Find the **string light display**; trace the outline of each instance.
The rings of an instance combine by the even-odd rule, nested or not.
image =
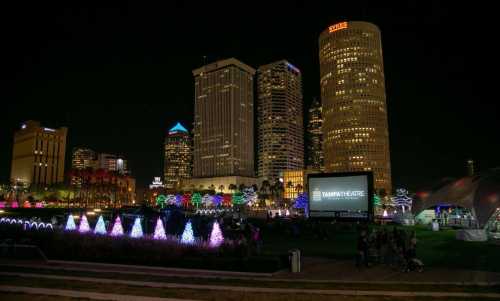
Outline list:
[[[155,228],[153,239],[157,240],[161,240],[166,239],[166,236],[164,226],[162,221],[160,217],[158,217]]]
[[[219,225],[217,221],[216,220],[213,224],[212,230],[210,235],[209,244],[210,247],[214,247],[214,248],[218,247],[224,242],[224,238]]]
[[[181,238],[181,243],[184,244],[194,244],[194,240],[195,242],[192,226],[190,219],[186,224],[183,232]]]
[[[124,232],[123,229],[121,221],[119,216],[117,216],[113,225],[112,230],[110,234],[112,236],[122,236]]]
[[[90,231],[90,227],[86,216],[87,215],[83,214],[80,223],[79,228],[79,232],[82,233],[86,233]]]
[[[99,216],[97,223],[94,230],[94,234],[105,235],[107,233],[103,217],[101,216]]]
[[[141,224],[141,221],[139,217],[136,217],[130,235],[130,237],[135,238],[139,238],[143,237],[143,232]]]
[[[71,214],[69,214],[65,228],[66,231],[72,231],[76,230],[76,226],[73,215]]]

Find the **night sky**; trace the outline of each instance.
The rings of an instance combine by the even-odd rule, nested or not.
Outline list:
[[[457,177],[465,174],[465,161],[472,157],[481,171],[500,165],[497,112],[499,99],[481,95],[477,79],[483,79],[489,66],[486,59],[487,27],[474,9],[452,2],[428,1],[393,1],[328,1],[283,1],[279,7],[272,2],[234,1],[213,8],[215,1],[184,2],[164,1],[163,5],[120,1],[5,1],[0,8],[0,24],[2,28],[0,78],[0,182],[9,180],[13,133],[23,120],[35,119],[50,127],[69,126],[67,169],[72,146],[87,146],[97,151],[121,154],[127,157],[140,186],[162,174],[163,163],[162,146],[166,131],[179,120],[192,130],[193,110],[193,79],[191,70],[203,65],[205,55],[207,63],[233,56],[254,68],[284,58],[302,70],[305,110],[319,93],[318,35],[329,25],[343,20],[364,20],[377,24],[382,32],[391,146],[393,182],[396,187],[418,188],[448,176]]]

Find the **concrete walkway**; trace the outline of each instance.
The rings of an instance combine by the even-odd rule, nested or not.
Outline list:
[[[492,298],[500,301],[500,293],[476,293],[454,292],[431,292],[395,291],[383,291],[361,290],[347,290],[307,289],[272,288],[236,286],[214,285],[181,284],[179,283],[165,283],[145,281],[137,281],[81,277],[49,275],[25,273],[20,273],[0,272],[0,275],[7,276],[15,276],[27,278],[38,278],[88,282],[95,283],[99,283],[116,284],[143,287],[161,288],[170,289],[184,289],[207,290],[228,291],[246,293],[294,294],[323,295],[360,296],[376,296],[399,297],[455,297],[472,299],[479,298]]]
[[[0,285],[0,292],[19,293],[35,295],[58,296],[64,297],[81,298],[85,298],[93,300],[105,300],[128,301],[194,301],[196,300],[185,299],[167,298],[153,297],[130,295],[112,294],[93,292],[80,291],[57,289],[38,288],[32,287],[8,286]]]
[[[41,271],[59,270],[81,272],[106,273],[128,275],[185,278],[214,279],[242,280],[272,282],[335,283],[340,284],[344,283],[355,284],[381,284],[450,285],[464,285],[485,286],[500,285],[500,273],[477,271],[434,269],[427,270],[422,273],[404,273],[392,270],[385,266],[381,266],[358,270],[352,267],[350,262],[336,261],[321,259],[305,258],[303,273],[297,273],[282,272],[263,275],[252,273],[178,269],[155,267],[93,263],[87,263],[63,261],[52,261],[47,264],[28,262],[0,262],[0,266],[37,269]]]
[[[329,280],[360,283],[407,283],[422,284],[426,283],[431,284],[468,284],[472,285],[485,284],[500,284],[500,273],[481,271],[455,269],[434,267],[428,268],[425,267],[423,273],[414,272],[404,273],[399,270],[393,269],[385,265],[380,265],[367,268],[357,269],[352,261],[342,261],[323,258],[305,257],[302,262],[303,268],[301,273],[276,273],[275,277],[290,279],[308,279],[316,281]]]

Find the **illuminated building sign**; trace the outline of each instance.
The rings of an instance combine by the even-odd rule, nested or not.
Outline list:
[[[150,187],[150,189],[159,188],[159,187],[163,187],[163,184],[160,177],[154,177],[154,181],[149,185]]]
[[[332,33],[342,29],[346,29],[348,26],[348,22],[342,22],[329,26],[329,33]]]
[[[347,200],[352,198],[355,199],[365,196],[365,192],[361,190],[351,191],[350,190],[346,191],[322,191],[316,190],[311,194],[313,195],[312,199],[315,201],[320,201],[328,199],[335,200]]]

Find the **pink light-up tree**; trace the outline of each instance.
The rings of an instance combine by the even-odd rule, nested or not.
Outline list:
[[[86,233],[90,231],[90,227],[86,216],[87,215],[83,214],[80,223],[79,228],[79,232],[82,233]]]
[[[213,224],[212,230],[210,236],[209,242],[209,246],[212,247],[216,248],[220,246],[224,241],[224,238],[219,225],[217,221],[216,220]]]
[[[157,221],[153,237],[153,239],[157,240],[161,240],[166,239],[165,229],[164,228],[163,223],[160,217],[157,220]]]
[[[116,217],[116,218],[113,226],[110,235],[115,237],[120,236],[122,236],[124,232],[123,233],[123,229],[121,221],[119,216]]]

